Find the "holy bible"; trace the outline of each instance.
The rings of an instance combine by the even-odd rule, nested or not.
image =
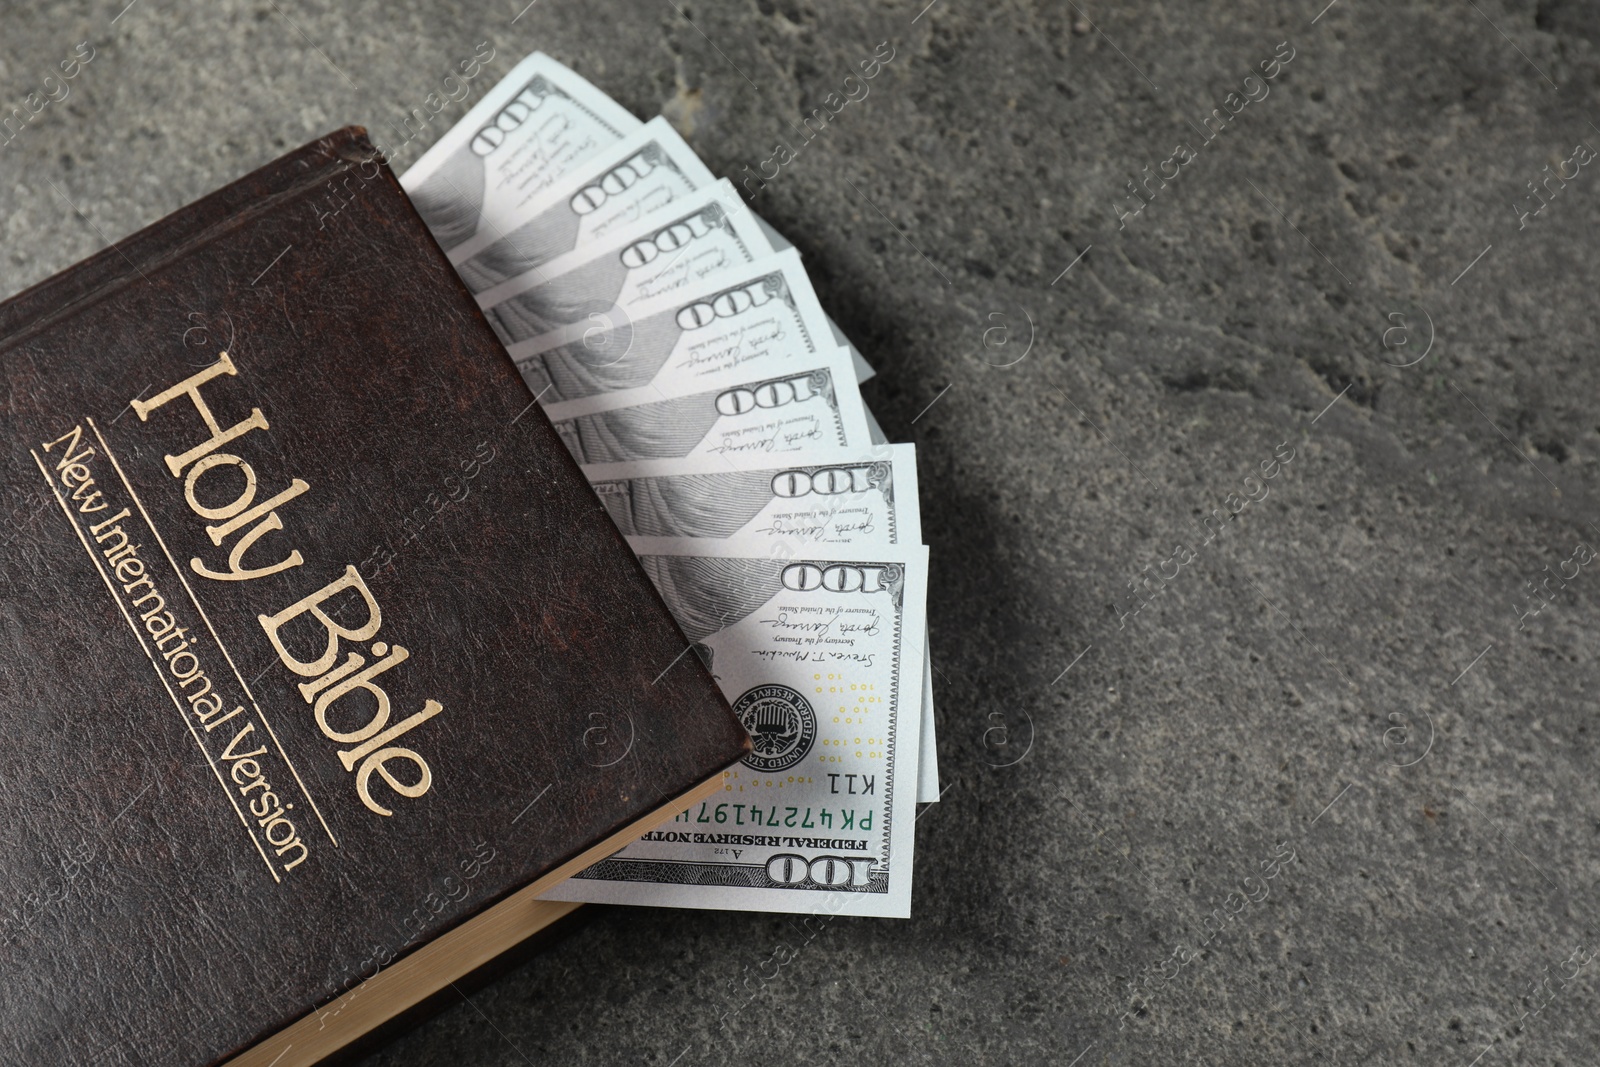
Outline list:
[[[574,906],[536,901],[542,891],[721,787],[721,772],[748,752],[748,739],[439,249],[363,131],[352,127],[300,149],[0,305],[0,356],[4,365],[0,588],[0,1064],[310,1064],[460,978]]]

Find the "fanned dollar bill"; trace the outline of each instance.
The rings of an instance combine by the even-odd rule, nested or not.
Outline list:
[[[823,357],[777,376],[758,378],[690,393],[666,396],[650,402],[618,405],[614,394],[548,406],[545,410],[560,437],[580,464],[656,459],[680,459],[707,455],[738,456],[781,453],[826,446],[869,447],[865,416],[847,352],[837,348]]]
[[[668,208],[674,199],[712,184],[716,179],[666,120],[660,116],[588,160],[535,201],[502,221],[501,231],[488,227],[448,251],[453,264],[474,295],[522,275],[617,228]],[[860,382],[876,373],[833,319],[826,317],[838,344],[850,348]],[[757,214],[751,212],[774,252],[795,247]]]
[[[771,457],[732,459],[712,456],[696,460],[652,461],[584,466],[583,471],[620,530],[627,536],[671,536],[767,543],[769,554],[787,557],[827,551],[832,545],[917,544],[922,543],[914,445],[902,444],[862,450],[832,449],[794,453],[777,462]],[[925,656],[917,785],[918,802],[937,802],[939,792],[930,660]]]
[[[548,402],[651,387],[679,388],[685,383],[727,381],[737,375],[774,374],[836,347],[798,254],[792,251],[760,259],[668,296],[616,310],[610,326],[574,327],[510,346],[509,351],[529,388]]]
[[[505,77],[400,180],[501,337],[565,441],[624,530],[674,535],[629,538],[713,669],[749,682],[736,694],[763,759],[786,758],[804,684],[805,656],[842,656],[828,682],[862,683],[846,673],[883,668],[882,631],[856,625],[869,607],[839,605],[828,621],[787,622],[832,610],[804,598],[885,592],[861,575],[895,573],[893,744],[870,732],[856,753],[818,751],[819,763],[862,758],[874,767],[827,770],[827,792],[798,803],[801,786],[818,792],[823,778],[803,773],[768,782],[769,764],[730,771],[725,790],[764,794],[766,807],[733,800],[679,817],[694,829],[664,829],[599,875],[568,884],[576,899],[710,907],[905,915],[909,912],[911,802],[938,799],[931,670],[925,651],[926,549],[921,549],[913,451],[890,445],[855,388],[873,369],[818,303],[792,244],[718,181],[662,117],[644,125],[581,77],[537,52]],[[766,833],[712,832],[727,822],[747,830],[764,822]],[[776,805],[769,794],[787,789],[795,804]],[[847,721],[859,709],[847,699],[838,708]]]
[[[501,235],[514,226],[517,212],[546,191],[579,164],[642,126],[641,122],[584,79],[543,53],[536,52],[520,62],[399,179],[436,239],[447,252],[484,232]]]
[[[599,242],[581,248],[480,294],[477,300],[499,336],[507,345],[534,343],[555,333],[605,329],[627,320],[629,306],[700,287],[773,253],[762,231],[725,180],[681,198],[669,212],[652,216]]]
[[[716,179],[683,142],[664,117],[659,117],[581,164],[535,202],[528,204],[503,236],[486,230],[449,253],[461,278],[476,295],[507,280],[529,272],[591,242],[601,240],[669,208],[677,199],[714,184]]]
[[[734,459],[707,457],[699,459],[587,465],[582,470],[624,536],[670,536],[720,540],[739,539],[742,544],[761,542],[793,554],[823,552],[836,545],[921,544],[914,444],[900,444],[868,449],[814,449],[786,456]]]
[[[769,558],[770,544],[645,538],[631,541],[647,572],[753,738],[753,755],[724,774],[724,791],[546,894],[547,899],[704,908],[909,917],[915,796],[896,773],[914,766],[918,743],[928,552],[923,546],[875,546],[786,559]]]

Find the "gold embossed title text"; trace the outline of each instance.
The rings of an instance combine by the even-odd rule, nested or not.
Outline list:
[[[355,567],[347,564],[340,576],[275,613],[256,616],[283,665],[305,681],[296,685],[323,736],[340,747],[335,754],[345,770],[353,774],[356,793],[366,807],[381,816],[392,816],[388,795],[372,793],[378,782],[399,797],[415,799],[429,792],[433,774],[425,757],[401,739],[444,710],[438,700],[427,699],[421,710],[394,724],[392,702],[380,683],[382,676],[410,658],[407,648],[375,640],[383,623],[381,609]],[[283,490],[258,502],[261,488],[257,472],[239,452],[248,452],[252,433],[271,429],[260,408],[253,408],[246,418],[226,428],[219,423],[201,389],[218,390],[217,378],[237,376],[235,362],[223,351],[217,362],[150,398],[130,401],[141,422],[172,403],[168,418],[186,415],[184,400],[208,436],[180,454],[163,457],[171,476],[181,481],[183,497],[195,515],[208,522],[203,531],[214,546],[227,549],[226,565],[214,566],[196,557],[188,562],[195,574],[217,582],[247,582],[300,567],[307,561],[296,548],[278,549],[267,535],[286,530],[280,511],[311,489],[308,483],[295,476]],[[243,484],[234,500],[218,504],[216,488],[201,483],[238,485]],[[365,618],[352,626],[341,620],[357,595]],[[357,699],[355,706],[372,708],[353,713],[346,699],[361,689],[371,700]],[[370,642],[371,659],[342,645]],[[290,652],[285,631],[293,635],[296,652]],[[316,654],[302,659],[307,643]]]

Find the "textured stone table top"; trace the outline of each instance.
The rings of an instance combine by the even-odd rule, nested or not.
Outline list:
[[[0,152],[0,292],[9,296],[330,127],[397,124],[485,41],[495,78],[536,47],[570,64],[642,118],[664,112],[718,173],[744,177],[787,145],[789,157],[752,203],[803,250],[823,303],[880,371],[864,393],[892,439],[916,441],[934,577],[930,604],[944,798],[918,821],[916,917],[906,922],[597,908],[548,950],[371,1055],[377,1064],[1055,1063],[1589,1063],[1600,1040],[1592,955],[1600,945],[1600,729],[1591,737],[1600,601],[1596,325],[1600,8],[1577,0],[1299,4],[851,3],[816,0],[324,4],[293,0],[47,2],[7,7],[0,39],[0,113],[8,113],[85,40],[94,52],[69,89]],[[807,140],[799,124],[883,40],[895,56],[869,90]],[[395,158],[402,167],[465,111],[452,104]]]

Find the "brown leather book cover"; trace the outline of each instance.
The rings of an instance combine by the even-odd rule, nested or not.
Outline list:
[[[540,904],[536,893],[717,784],[749,742],[456,276],[363,131],[350,128],[300,149],[1,305],[0,625],[0,1064],[305,1063],[427,996],[572,906]]]

